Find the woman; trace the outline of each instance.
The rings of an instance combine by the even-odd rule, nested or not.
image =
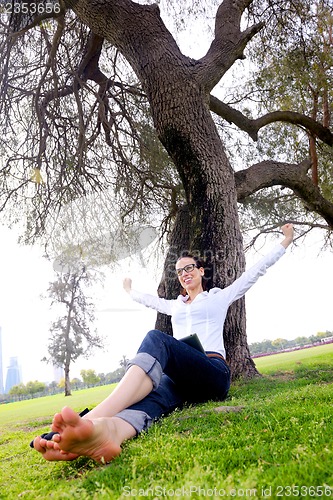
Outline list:
[[[214,288],[208,292],[203,290],[204,268],[191,256],[181,257],[176,264],[176,270],[180,283],[186,292],[185,296],[180,295],[176,300],[168,300],[133,291],[129,277],[124,280],[124,287],[134,300],[171,316],[173,327],[174,338],[156,330],[150,331],[144,339],[136,355],[129,363],[124,377],[111,394],[101,403],[82,418],[70,408],[66,407],[59,413],[54,416],[52,427],[54,434],[50,440],[39,436],[34,439],[32,446],[48,460],[72,460],[80,456],[88,456],[102,463],[108,462],[121,453],[121,444],[149,427],[153,421],[181,406],[186,402],[195,403],[211,400],[221,400],[226,397],[230,384],[230,371],[226,363],[222,332],[227,311],[231,303],[243,296],[250,287],[283,255],[293,239],[293,225],[287,224],[281,228],[285,238],[268,254],[225,289]],[[205,354],[178,340],[191,333],[197,334],[204,348]]]

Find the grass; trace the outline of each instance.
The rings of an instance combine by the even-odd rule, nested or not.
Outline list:
[[[92,407],[110,392],[110,386],[75,392],[70,398],[58,395],[0,406],[0,457],[1,461],[0,498],[54,499],[67,498],[94,499],[117,499],[139,497],[159,498],[180,497],[294,498],[332,497],[333,488],[333,435],[332,431],[333,373],[333,344],[294,352],[281,354],[256,359],[256,363],[263,376],[249,382],[234,382],[227,401],[220,403],[210,403],[177,411],[154,426],[145,434],[125,444],[122,455],[109,465],[103,467],[86,458],[81,458],[73,462],[49,463],[27,445],[36,434],[49,430],[51,415],[67,403],[78,411],[87,406]],[[220,406],[238,411],[218,411]]]

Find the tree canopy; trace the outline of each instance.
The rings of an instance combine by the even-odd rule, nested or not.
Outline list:
[[[2,61],[1,110],[3,118],[1,140],[2,161],[1,172],[1,208],[9,207],[11,220],[21,217],[23,205],[28,219],[26,237],[31,238],[56,225],[61,227],[62,211],[75,201],[96,191],[112,192],[108,199],[123,221],[155,221],[157,212],[168,222],[184,199],[184,195],[178,174],[157,140],[149,114],[149,99],[138,77],[129,66],[130,60],[113,40],[102,36],[79,16],[72,15],[81,2],[54,2],[54,12],[49,13],[41,0],[37,11],[15,11],[2,16]],[[332,219],[331,194],[331,148],[333,140],[330,130],[331,110],[332,26],[331,1],[312,2],[237,2],[233,8],[224,1],[216,12],[219,1],[205,7],[201,2],[185,2],[181,7],[170,1],[160,2],[161,14],[177,29],[183,32],[193,18],[216,14],[215,38],[209,31],[210,22],[207,18],[206,45],[209,37],[213,40],[209,54],[215,66],[214,93],[209,94],[209,104],[221,131],[244,144],[242,139],[225,126],[231,124],[244,131],[251,141],[259,141],[259,148],[247,143],[245,155],[239,146],[233,161],[238,199],[246,208],[270,210],[273,202],[278,212],[270,217],[273,227],[285,218],[285,203],[296,212],[298,221],[310,226],[317,225],[331,227]],[[230,61],[218,69],[214,46],[222,43],[221,50],[228,50],[227,29],[234,37],[241,21],[247,27],[240,38],[239,54],[230,51]],[[226,73],[236,66],[236,77],[243,72],[241,59],[253,60],[253,70],[243,85],[235,81],[230,93],[230,84],[225,85]],[[313,146],[309,152],[308,143],[310,136],[320,150],[319,187],[317,191],[309,182],[310,163],[303,160],[311,154],[312,166],[317,162]],[[126,17],[134,19],[134,12],[143,12],[144,7],[131,2],[108,2],[115,9],[130,6]],[[257,194],[274,185],[290,188],[282,195],[276,190],[268,189],[268,194],[255,199]],[[294,192],[302,204],[294,203]],[[19,200],[20,216],[15,209]],[[252,166],[249,162],[256,159],[260,160]],[[202,58],[198,67],[206,61]],[[98,12],[98,2],[94,8]]]

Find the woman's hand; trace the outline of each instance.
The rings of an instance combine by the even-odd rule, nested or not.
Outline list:
[[[130,293],[131,291],[132,284],[132,280],[129,278],[125,278],[123,281],[123,287],[127,293]]]
[[[292,224],[291,223],[287,223],[281,227],[281,229],[285,237],[281,244],[286,248],[291,244],[294,238],[294,229]]]

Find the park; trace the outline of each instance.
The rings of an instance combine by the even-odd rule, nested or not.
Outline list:
[[[48,498],[114,499],[132,497],[137,493],[153,498],[166,492],[183,493],[194,498],[215,493],[215,499],[224,492],[236,497],[265,498],[285,498],[289,496],[331,498],[333,488],[332,423],[333,343],[297,351],[272,355],[257,360],[257,367],[263,375],[250,381],[234,383],[226,402],[212,402],[179,410],[154,425],[148,432],[125,444],[126,451],[106,467],[83,457],[72,462],[48,463],[28,446],[35,434],[48,431],[51,417],[68,400],[62,394],[0,406],[1,458],[1,498],[43,499]],[[87,406],[91,408],[103,398],[113,386],[103,386],[74,392],[70,404],[78,411]]]
[[[54,279],[48,290],[54,311],[59,307],[59,315],[50,326],[45,362],[53,361],[64,370],[66,403],[60,395],[1,405],[2,494],[30,497],[125,498],[127,496],[331,496],[331,437],[332,344],[252,359],[246,331],[245,293],[290,247],[310,246],[313,237],[319,237],[321,250],[332,251],[333,195],[332,194],[332,0],[37,0],[0,3],[0,222],[18,231],[20,243],[42,247],[46,259],[54,263]],[[103,348],[103,339],[93,326],[95,306],[86,292],[104,266],[111,268],[124,256],[140,254],[142,267],[145,267],[140,240],[144,228],[157,235],[156,255],[159,255],[155,334],[148,339],[151,344],[170,345],[170,351],[180,350],[196,377],[196,391],[200,400],[219,385],[220,404],[211,401],[177,410],[137,438],[127,442],[138,429],[115,414],[107,415],[95,406],[110,390],[113,403],[122,381],[116,386],[71,392],[70,369],[77,358]],[[105,437],[107,417],[121,425],[127,451],[106,467],[82,457],[70,463],[46,463],[26,445],[36,435],[49,427],[53,412],[70,403],[76,412],[86,407],[103,420]],[[207,357],[187,350],[168,335],[175,332],[174,302],[192,311],[198,306],[197,323],[203,331],[186,331],[192,325],[192,314],[179,314],[178,332],[197,333],[206,342]],[[142,372],[137,360],[125,373],[136,384],[140,404],[162,385],[158,376],[167,375],[157,366],[154,380]],[[260,260],[255,272],[246,271],[246,250],[260,251],[267,239],[285,238]],[[45,456],[60,453],[56,440],[34,445]],[[198,302],[204,297],[225,298],[206,315]],[[144,305],[128,277],[124,281],[124,290]],[[81,428],[90,429],[90,444],[97,436],[92,436],[95,425],[75,416]],[[189,369],[178,370],[177,389],[186,378],[189,391]],[[127,406],[119,403],[120,412],[136,403],[133,382]],[[284,288],[297,295],[297,286],[287,274]],[[68,411],[57,422],[70,431]],[[223,378],[211,376],[214,369],[224,370]],[[210,369],[210,383],[200,384]],[[186,290],[183,303],[178,289]],[[318,296],[326,291],[308,289]],[[98,457],[105,458],[100,444]]]

